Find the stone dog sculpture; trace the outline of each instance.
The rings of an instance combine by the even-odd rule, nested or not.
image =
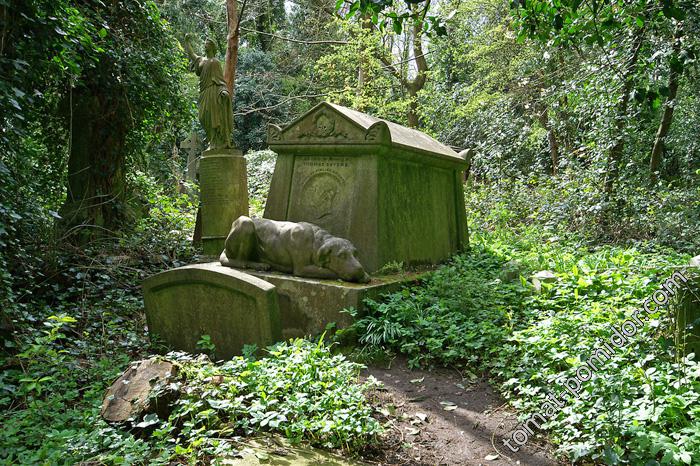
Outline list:
[[[298,276],[312,278],[341,279],[350,282],[369,283],[370,278],[356,257],[356,250],[350,241],[335,236],[315,225],[304,222],[297,223],[264,219],[252,219],[242,215],[232,223],[232,227],[225,243],[225,249],[221,254],[220,259],[221,265],[238,268],[248,268],[258,270],[273,270]]]

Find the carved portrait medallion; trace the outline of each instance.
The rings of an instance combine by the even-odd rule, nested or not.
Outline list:
[[[343,188],[344,180],[339,176],[331,172],[318,172],[310,177],[303,186],[301,194],[301,206],[307,217],[311,219],[311,223],[322,224],[333,220],[337,213],[337,209],[339,200],[338,197]]]

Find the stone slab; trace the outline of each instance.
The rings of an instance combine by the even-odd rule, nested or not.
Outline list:
[[[101,415],[107,422],[120,423],[132,419],[139,419],[145,412],[156,411],[164,411],[165,406],[158,406],[160,400],[165,404],[162,394],[161,399],[150,396],[161,390],[174,380],[178,368],[168,361],[152,358],[132,364],[108,389],[103,400],[101,411]]]
[[[332,280],[322,280],[298,277],[271,272],[245,271],[274,285],[278,294],[282,329],[284,339],[309,335],[316,335],[324,332],[328,324],[336,323],[340,329],[349,326],[353,318],[342,310],[353,307],[361,311],[364,307],[363,301],[368,298],[376,299],[384,294],[393,292],[420,278],[420,274],[413,273],[379,277],[374,277],[369,284],[358,284]]]
[[[203,335],[209,335],[216,348],[215,355],[216,359],[226,359],[240,354],[244,344],[255,344],[262,348],[281,340],[280,312],[276,290],[273,284],[243,272],[222,266],[217,263],[191,265],[170,270],[152,276],[143,283],[144,299],[149,332],[175,349],[190,352],[198,352],[197,343]]]
[[[208,256],[217,257],[223,251],[225,240],[230,230],[232,222],[242,215],[248,215],[249,210],[247,185],[246,162],[240,151],[231,149],[216,149],[203,152],[199,167],[201,198],[202,226],[202,239],[204,254]]]

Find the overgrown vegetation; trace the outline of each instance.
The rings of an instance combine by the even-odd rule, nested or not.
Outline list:
[[[496,189],[488,197],[481,192],[470,197],[474,223],[491,230],[476,230],[472,252],[454,258],[451,263],[429,276],[420,286],[403,290],[369,306],[369,311],[348,332],[359,336],[360,343],[393,350],[407,355],[411,364],[457,366],[488,373],[524,418],[539,411],[552,387],[560,386],[564,378],[575,377],[575,371],[610,335],[610,325],[618,326],[625,321],[677,266],[687,264],[688,256],[646,242],[633,246],[597,246],[544,222],[536,223],[537,216],[521,215],[511,195],[508,209]],[[586,385],[580,398],[568,397],[565,405],[545,427],[550,439],[559,444],[559,451],[574,461],[589,459],[603,463],[660,464],[696,464],[700,459],[700,411],[694,406],[700,396],[700,364],[693,359],[683,359],[673,344],[674,322],[670,311],[660,309],[627,347],[618,351]],[[534,271],[551,270],[558,279],[537,294],[526,280]],[[546,207],[555,193],[539,189],[539,202],[528,204],[534,214]],[[514,269],[520,277],[511,283],[506,276]]]
[[[375,352],[387,349],[407,355],[412,365],[459,367],[488,374],[523,417],[538,410],[546,389],[571,373],[609,331],[644,300],[673,267],[700,253],[699,17],[696,0],[583,2],[470,0],[431,2],[300,0],[294,2],[249,0],[240,4],[240,55],[235,91],[235,144],[248,153],[251,215],[262,215],[276,156],[265,149],[267,124],[288,122],[323,98],[421,129],[457,149],[472,149],[467,201],[473,250],[457,257],[416,286],[373,302],[344,335]],[[106,424],[98,416],[103,390],[130,362],[164,350],[146,339],[139,284],[147,275],[192,261],[197,199],[181,194],[184,160],[177,146],[196,127],[197,80],[188,70],[177,40],[188,33],[211,36],[224,51],[228,40],[226,0],[112,1],[0,0],[0,425],[0,461],[23,464],[65,464],[92,459],[112,464],[200,462],[238,448],[223,438],[270,430],[317,446],[357,450],[379,432],[356,380],[357,367],[319,345],[301,341],[283,344],[261,360],[235,359],[223,365],[177,356],[194,389],[167,419],[138,419],[149,434],[141,437]],[[616,353],[578,399],[571,399],[547,426],[549,436],[572,461],[618,464],[700,464],[699,369],[695,360],[682,360],[671,343],[672,317],[660,312],[627,349]],[[557,280],[537,295],[526,282],[508,278],[543,270],[552,270]],[[402,271],[404,264],[390,264],[385,270]],[[212,385],[214,372],[225,382]]]
[[[305,441],[313,445],[331,449],[336,448],[352,451],[367,444],[380,432],[379,423],[371,417],[372,409],[363,394],[373,383],[357,384],[360,365],[348,361],[341,355],[332,355],[321,339],[318,343],[298,340],[276,345],[262,358],[256,361],[239,356],[219,364],[185,354],[170,354],[169,358],[177,363],[183,379],[177,389],[186,393],[175,404],[174,410],[167,419],[162,421],[155,415],[148,415],[137,425],[154,429],[148,440],[151,451],[165,450],[160,454],[164,462],[173,457],[173,453],[194,460],[202,460],[214,455],[235,455],[236,440],[240,442],[242,436],[268,431],[280,433],[296,443]]]

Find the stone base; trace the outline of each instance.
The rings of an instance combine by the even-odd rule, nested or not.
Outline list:
[[[280,340],[323,333],[329,323],[336,323],[340,329],[352,324],[352,317],[342,310],[353,307],[360,310],[364,308],[363,301],[368,298],[376,299],[383,294],[392,292],[419,278],[420,274],[405,274],[373,278],[369,284],[356,284],[333,280],[321,280],[297,277],[275,273],[234,269],[213,262],[191,265],[163,272],[148,278],[143,285],[145,306],[149,332],[176,350],[198,353],[197,342],[204,335],[209,335],[216,348],[216,357],[224,359],[240,353],[244,344],[254,344],[262,348]]]
[[[275,285],[278,296],[283,335],[285,339],[323,333],[329,323],[336,323],[341,328],[349,326],[353,319],[349,314],[341,311],[350,308],[361,310],[365,307],[363,301],[368,298],[375,299],[384,294],[398,290],[401,286],[417,279],[420,275],[408,274],[378,277],[367,284],[357,284],[334,280],[324,280],[298,277],[272,272],[262,272],[241,269],[240,271],[252,275]]]

